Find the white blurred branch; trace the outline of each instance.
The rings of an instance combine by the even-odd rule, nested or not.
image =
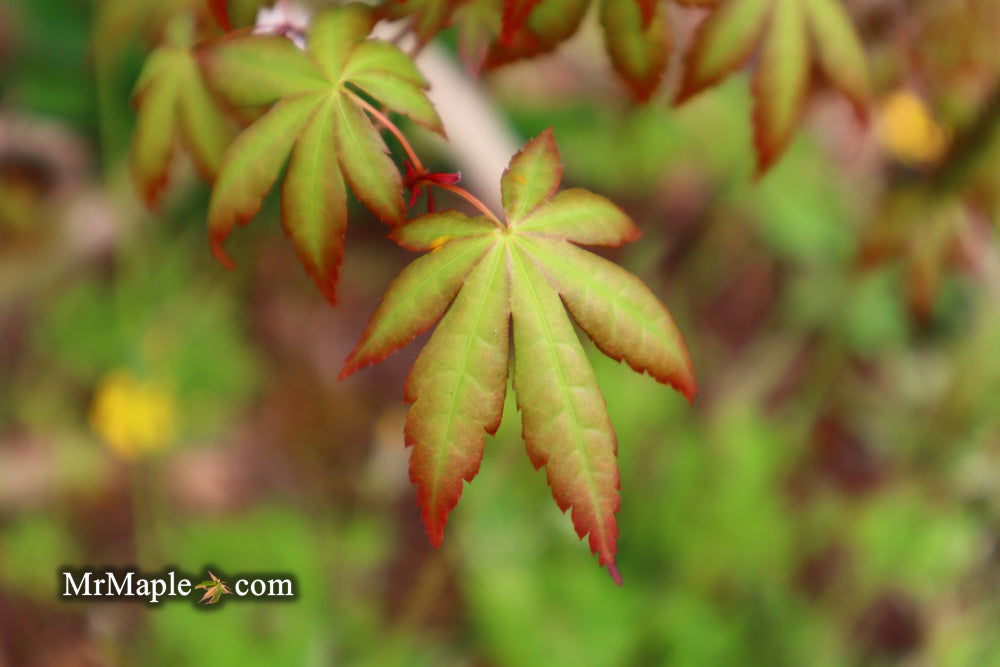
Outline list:
[[[478,81],[474,79],[452,58],[442,49],[431,43],[417,57],[417,64],[431,85],[429,96],[437,109],[449,137],[449,141],[440,140],[440,149],[456,163],[462,173],[462,184],[495,210],[500,210],[500,177],[511,157],[518,150],[519,142]],[[383,39],[390,39],[399,32],[398,23],[382,23],[375,27],[374,36]],[[411,44],[404,40],[400,47],[405,49]]]

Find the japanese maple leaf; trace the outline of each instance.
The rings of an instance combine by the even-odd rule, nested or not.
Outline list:
[[[388,19],[409,19],[409,25],[417,39],[418,47],[427,43],[443,29],[451,25],[456,26],[458,51],[462,60],[473,73],[479,71],[491,43],[500,36],[503,0],[383,0],[376,10]]]
[[[483,7],[475,15],[468,11],[468,17],[478,16],[481,28],[474,34],[471,25],[460,25],[460,44],[464,30],[469,32],[468,40],[489,38],[491,45],[486,54],[486,66],[492,67],[549,52],[575,33],[591,4],[590,0],[503,0],[502,12],[487,13]],[[649,0],[600,0],[600,18],[604,29],[606,46],[613,65],[639,101],[648,99],[660,82],[670,52],[665,8],[662,3]],[[479,0],[470,5],[486,5],[489,1]],[[474,53],[473,48],[467,47],[467,51]]]
[[[435,0],[384,0],[380,10],[388,17],[410,16],[419,42],[424,44],[448,24],[457,28],[459,54],[470,70],[477,73],[482,66],[496,67],[524,58],[540,55],[553,50],[576,32],[591,4],[590,0]],[[648,100],[658,87],[664,73],[670,52],[670,29],[665,4],[657,0],[598,0],[608,54],[614,67],[638,101]],[[679,4],[700,6],[713,3],[717,0],[673,0]]]
[[[637,101],[647,101],[657,89],[663,77],[671,50],[670,30],[666,4],[657,0],[596,0],[603,29],[606,48],[612,64]],[[492,67],[550,51],[574,34],[591,4],[590,0],[505,0],[503,4],[502,27],[499,40],[494,43],[489,53],[487,64]],[[677,4],[700,6],[715,2],[715,0],[674,0]]]
[[[156,208],[168,183],[176,138],[183,144],[199,174],[207,181],[213,181],[218,171],[225,148],[233,133],[228,122],[216,105],[206,87],[191,49],[194,41],[194,21],[191,15],[182,12],[168,22],[164,41],[148,58],[135,86],[134,103],[137,108],[136,128],[132,139],[130,161],[132,176],[140,195],[148,207]]]
[[[247,108],[270,107],[232,142],[225,154],[209,205],[209,230],[214,253],[226,266],[233,266],[222,245],[234,226],[252,219],[291,154],[290,163],[282,185],[281,210],[283,225],[306,269],[329,301],[334,304],[347,222],[346,180],[359,200],[381,219],[394,225],[405,220],[402,179],[380,135],[365,111],[377,113],[356,91],[362,91],[389,107],[443,134],[440,119],[426,95],[427,83],[408,56],[387,42],[365,39],[372,27],[373,15],[364,7],[354,4],[322,11],[313,18],[304,52],[282,36],[235,34],[205,48],[200,55],[211,87],[232,104]]]
[[[581,249],[578,245],[616,246],[640,236],[633,222],[609,200],[579,188],[556,193],[563,169],[551,131],[545,131],[513,158],[501,181],[506,224],[452,212],[424,215],[393,231],[391,236],[406,249],[430,251],[409,265],[389,287],[360,340],[343,367],[341,378],[386,357],[441,320],[411,369],[404,394],[410,406],[404,436],[411,449],[410,468],[428,537],[435,546],[440,545],[448,515],[460,498],[464,481],[471,481],[479,470],[486,433],[494,434],[500,423],[508,378],[510,335],[513,339],[513,387],[522,417],[527,452],[535,468],[545,467],[554,498],[562,510],[572,509],[572,519],[579,536],[589,535],[590,548],[615,577],[619,475],[616,463],[616,439],[603,398],[572,323],[576,321],[605,354],[674,387],[691,400],[697,390],[687,350],[670,314],[639,279],[609,261]]]
[[[754,131],[759,175],[765,172],[781,155],[790,143],[802,113],[809,86],[810,73],[814,59],[832,84],[850,98],[860,116],[864,116],[870,93],[866,60],[862,45],[840,0],[724,0],[698,28],[688,55],[684,78],[677,99],[678,104],[722,80],[749,60],[754,53],[759,52],[752,86],[755,99]]]
[[[265,4],[265,0],[206,0],[207,5],[221,27],[226,30],[252,25],[259,9]]]
[[[222,581],[209,570],[210,579],[202,582],[195,587],[195,589],[205,589],[205,593],[199,601],[204,604],[214,604],[218,602],[223,594],[233,594],[227,583]]]
[[[486,57],[485,64],[487,68],[497,67],[521,59],[531,57],[551,51],[576,32],[590,5],[590,0],[547,0],[535,3],[523,0],[505,0],[500,39],[493,43]]]
[[[491,44],[499,38],[502,28],[502,6],[495,0],[468,0],[457,7],[453,13],[452,22],[456,27],[458,35],[457,40],[458,53],[469,70],[474,74],[480,71],[489,51]]]
[[[605,44],[613,66],[628,86],[636,99],[640,101],[646,101],[659,86],[670,54],[670,45],[665,6],[660,2],[651,2],[647,0],[600,0],[600,19],[604,30]]]

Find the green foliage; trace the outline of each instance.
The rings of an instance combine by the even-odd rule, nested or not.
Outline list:
[[[81,384],[96,382],[101,376],[117,369],[128,369],[138,377],[160,379],[176,394],[183,418],[183,434],[195,436],[213,433],[229,418],[234,407],[253,390],[257,375],[256,363],[239,322],[233,296],[221,287],[216,279],[196,278],[196,263],[184,253],[184,245],[175,245],[172,250],[150,249],[150,256],[137,255],[130,265],[122,267],[120,280],[113,286],[96,279],[80,281],[55,298],[45,316],[35,325],[34,348],[46,352],[52,370]]]
[[[193,518],[181,524],[170,550],[177,567],[187,572],[201,572],[206,564],[224,564],[225,570],[215,572],[224,580],[229,573],[257,573],[294,572],[297,596],[294,602],[281,601],[259,604],[247,604],[225,595],[212,613],[183,602],[164,605],[151,615],[152,634],[160,664],[218,664],[268,665],[278,661],[305,662],[309,657],[329,651],[327,636],[338,627],[329,623],[330,604],[323,592],[325,578],[316,527],[291,508],[278,505],[260,509],[248,514],[227,518]],[[192,632],[192,628],[204,628],[207,623],[213,628],[209,633]]]

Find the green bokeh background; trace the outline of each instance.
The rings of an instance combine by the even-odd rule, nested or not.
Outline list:
[[[1000,665],[1000,485],[1000,300],[995,275],[950,262],[941,272],[930,313],[913,313],[911,265],[905,251],[875,263],[861,261],[866,235],[900,192],[921,191],[923,174],[894,160],[835,100],[821,99],[787,155],[763,181],[752,177],[749,85],[742,75],[678,110],[665,96],[635,108],[608,73],[592,20],[560,54],[483,80],[499,117],[522,141],[553,125],[566,167],[566,183],[610,195],[634,217],[645,237],[610,255],[646,280],[672,311],[690,346],[702,391],[693,407],[669,389],[588,349],[618,435],[622,493],[619,589],[596,564],[524,455],[518,412],[510,401],[475,482],[467,487],[440,551],[428,546],[406,475],[401,392],[412,349],[341,383],[333,378],[381,292],[410,256],[384,239],[386,229],[362,209],[353,209],[339,307],[330,310],[305,277],[279,227],[275,201],[231,241],[240,267],[228,273],[211,260],[204,229],[208,190],[181,160],[167,202],[156,216],[142,209],[128,182],[129,93],[165,3],[16,0],[0,9],[0,226],[0,665],[303,665]],[[134,566],[153,572],[169,564],[189,573],[289,572],[297,579],[298,597],[290,602],[227,600],[210,610],[182,600],[157,605],[58,601],[59,567]],[[137,377],[165,379],[177,404],[177,433],[162,451],[136,462],[123,462],[103,444],[87,418],[103,377],[122,368]],[[997,258],[996,221],[998,147],[986,143],[980,163],[947,198],[986,230],[976,249]],[[908,62],[886,37],[866,34],[879,89],[892,90]],[[976,93],[929,80],[927,96],[942,108],[976,109]],[[845,163],[831,138],[846,127],[861,157]],[[415,129],[416,146],[444,168],[459,168]],[[920,208],[905,231],[916,239],[926,230]],[[995,63],[979,63],[985,80],[1000,73]],[[964,116],[942,119],[960,133]],[[538,86],[555,73],[564,86]]]

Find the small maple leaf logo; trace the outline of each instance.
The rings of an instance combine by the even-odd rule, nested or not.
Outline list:
[[[194,588],[207,590],[199,602],[205,604],[214,604],[218,602],[223,594],[233,594],[227,583],[222,581],[213,572],[209,571],[210,580],[203,581]]]

